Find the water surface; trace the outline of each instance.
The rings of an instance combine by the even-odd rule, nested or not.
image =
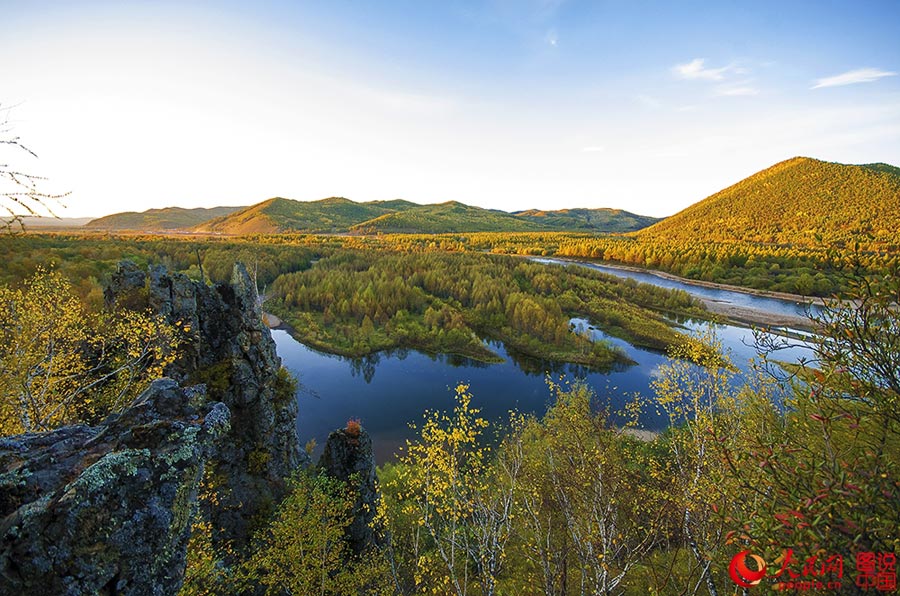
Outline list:
[[[420,423],[426,410],[450,410],[453,406],[453,387],[462,382],[470,385],[474,404],[493,425],[507,420],[510,409],[542,415],[551,400],[545,375],[584,380],[610,409],[615,420],[624,420],[616,415],[635,394],[651,395],[651,382],[669,360],[663,353],[635,347],[620,339],[608,337],[597,329],[591,329],[593,338],[606,340],[623,349],[636,364],[607,372],[592,371],[577,365],[556,365],[527,358],[514,358],[501,344],[491,343],[490,347],[507,360],[503,363],[486,364],[458,357],[434,356],[414,351],[383,353],[364,359],[354,359],[321,353],[294,340],[285,330],[273,330],[273,336],[284,364],[300,380],[298,429],[303,442],[313,437],[321,448],[330,431],[344,426],[349,418],[359,418],[372,437],[377,461],[381,463],[393,459],[397,449],[416,436],[409,423]],[[716,333],[739,367],[745,370],[756,353],[751,330],[728,325],[715,325]],[[641,421],[644,428],[662,430],[667,422],[650,407],[644,411]],[[710,326],[706,323],[686,323],[688,330],[700,332]],[[804,354],[802,349],[779,356],[786,361]],[[586,321],[574,319],[573,323],[588,326]]]
[[[583,261],[542,258],[533,259],[542,263],[569,266],[579,266],[594,269],[610,275],[643,283],[648,283],[662,288],[683,290],[694,296],[718,302],[780,315],[806,317],[810,308],[814,313],[819,311],[816,305],[724,289],[709,287],[667,278],[648,272],[635,271]]]

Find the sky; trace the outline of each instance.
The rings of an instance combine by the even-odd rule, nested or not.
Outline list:
[[[38,155],[0,153],[0,161],[44,177],[42,190],[70,193],[55,213],[68,218],[172,206],[249,205],[277,195],[304,201],[340,195],[357,201],[404,199],[420,203],[453,201],[502,210],[613,207],[645,215],[667,216],[774,163],[799,155],[843,163],[900,162],[900,1],[765,1],[523,0],[203,2],[10,2],[0,0],[0,104],[7,108],[14,135]]]

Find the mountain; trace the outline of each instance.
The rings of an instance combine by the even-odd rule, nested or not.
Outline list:
[[[94,218],[76,218],[37,216],[21,216],[21,223],[25,230],[40,229],[44,230],[55,229],[68,229],[79,228],[90,222]],[[18,230],[18,224],[13,222],[12,229]],[[4,218],[0,217],[0,219],[10,219]]]
[[[900,242],[900,169],[886,164],[850,165],[821,161],[804,157],[795,157],[761,171],[637,233],[639,238],[678,242],[687,244],[699,241],[738,241],[773,244],[817,246],[835,244],[847,244],[855,240],[870,238],[876,244]]]
[[[345,198],[334,197],[315,201],[298,201],[282,198],[274,198],[195,226],[193,231],[236,235],[299,232],[317,232],[373,234],[380,233],[435,233],[573,231],[611,232],[636,230],[658,220],[621,211],[608,209],[577,209],[545,212],[536,210],[513,213],[470,206],[454,201],[437,204],[421,205],[402,200],[380,201],[357,203]]]
[[[515,216],[507,212],[470,206],[454,201],[449,201],[444,203],[428,205],[416,205],[408,209],[387,214],[352,226],[351,231],[359,233],[435,233],[508,232],[537,231],[548,230],[544,226]]]
[[[550,211],[536,210],[519,211],[512,213],[518,217],[558,230],[564,230],[609,233],[616,233],[636,231],[647,227],[659,221],[659,218],[638,215],[619,209],[600,208],[596,209],[575,208]]]
[[[85,225],[86,229],[157,231],[187,230],[196,232],[235,235],[285,233],[435,233],[573,231],[607,233],[637,230],[653,223],[657,219],[611,209],[570,209],[554,211],[529,210],[512,213],[470,206],[454,201],[437,204],[422,205],[399,199],[358,203],[342,197],[332,197],[315,201],[299,201],[276,197],[248,207],[218,207],[207,209],[184,209],[176,207],[149,210],[141,213],[123,212],[92,220]]]
[[[195,231],[228,234],[258,234],[292,232],[345,232],[352,226],[383,215],[416,207],[414,203],[400,200],[357,203],[345,198],[335,197],[315,201],[303,202],[277,197],[204,223],[195,227]]]
[[[168,230],[187,229],[214,218],[224,216],[244,208],[242,207],[221,207],[188,209],[177,207],[169,207],[160,209],[152,209],[142,212],[124,212],[111,215],[92,220],[84,226],[88,229],[123,230],[155,231]]]

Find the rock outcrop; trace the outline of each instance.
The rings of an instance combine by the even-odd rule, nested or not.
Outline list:
[[[123,262],[111,279],[105,294],[107,304],[135,308],[143,303],[173,322],[188,328],[188,342],[179,349],[179,357],[166,373],[184,384],[205,383],[209,400],[224,402],[232,414],[231,430],[211,463],[212,488],[216,493],[216,507],[208,510],[215,540],[240,551],[247,543],[255,524],[263,519],[286,493],[284,479],[303,462],[296,430],[297,406],[290,380],[280,373],[281,363],[272,337],[262,318],[256,287],[242,264],[235,265],[231,283],[212,286],[192,280],[185,275],[168,273],[164,267],[153,267],[146,274],[131,262]]]
[[[318,465],[328,476],[346,483],[356,496],[352,512],[352,520],[347,530],[347,540],[354,555],[360,555],[371,548],[382,544],[383,533],[377,526],[375,519],[380,498],[377,486],[375,464],[371,439],[366,431],[352,420],[345,429],[336,430],[330,433]]]
[[[216,452],[231,431],[229,410],[223,403],[208,403],[202,389],[183,389],[172,379],[156,380],[129,408],[96,427],[72,426],[42,434],[27,434],[0,440],[0,583],[4,594],[34,595],[63,594],[74,596],[93,594],[154,595],[175,594],[183,581],[185,553],[205,462]]]

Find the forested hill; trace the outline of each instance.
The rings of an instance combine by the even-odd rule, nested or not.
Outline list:
[[[423,205],[402,200],[376,201],[359,203],[342,197],[334,197],[313,201],[300,201],[276,197],[248,207],[219,207],[208,209],[184,209],[176,207],[153,209],[140,213],[128,212],[111,215],[90,221],[86,227],[95,229],[157,231],[176,230],[233,235],[285,233],[347,233],[366,234],[389,233],[442,233],[568,231],[607,233],[635,231],[652,224],[657,219],[614,209],[569,209],[554,211],[529,210],[512,213],[466,205],[455,201]]]
[[[622,211],[606,209],[576,209],[550,212],[532,211],[512,213],[466,205],[455,201],[424,205],[399,200],[358,203],[345,198],[331,198],[315,201],[298,201],[282,198],[274,198],[223,217],[218,218],[193,227],[194,231],[237,235],[259,233],[322,232],[370,234],[381,233],[525,232],[530,231],[581,231],[614,232],[636,230],[657,220]]]
[[[417,205],[407,210],[391,213],[356,225],[351,228],[352,232],[365,233],[424,233],[541,231],[548,228],[526,219],[521,219],[507,212],[470,206],[454,201],[430,205]]]
[[[276,197],[229,215],[209,221],[195,227],[195,231],[238,235],[245,234],[292,232],[346,232],[351,226],[386,214],[413,208],[415,204],[402,200],[359,203],[340,197],[332,197],[315,201],[302,202],[284,198]]]
[[[759,172],[637,233],[641,239],[691,243],[699,239],[716,242],[744,242],[806,246],[849,245],[857,239],[876,246],[896,245],[900,239],[900,169],[886,164],[848,165],[821,161],[804,157],[794,157]]]
[[[244,208],[242,207],[227,207],[197,208],[189,209],[177,207],[169,207],[160,209],[152,209],[142,212],[123,212],[91,220],[84,227],[91,229],[124,230],[157,231],[183,229],[191,227],[214,218],[224,216]]]
[[[519,211],[512,213],[517,217],[535,222],[554,229],[560,230],[608,232],[628,232],[640,230],[660,221],[661,219],[648,216],[637,215],[620,209],[600,208],[595,209],[576,208],[550,211],[536,210]]]

